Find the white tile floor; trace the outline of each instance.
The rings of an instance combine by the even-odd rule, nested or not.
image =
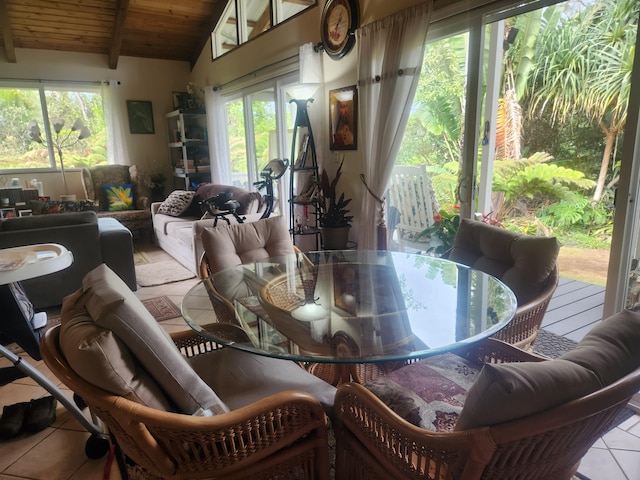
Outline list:
[[[23,434],[14,439],[0,441],[0,480],[102,480],[107,458],[88,460],[84,453],[85,442],[89,435],[68,413],[63,406],[58,405],[56,422],[50,427],[34,435]],[[634,415],[597,441],[580,463],[579,473],[593,480],[640,480],[640,415]],[[21,379],[0,388],[0,408],[20,401],[28,401],[48,394],[31,379]],[[142,299],[166,295],[179,307],[185,293],[198,281],[194,279],[153,287],[140,288],[135,294]],[[161,323],[169,331],[178,331],[187,328],[183,320],[179,317]],[[151,247],[146,247],[147,254],[152,261],[165,259],[166,254]],[[122,480],[115,463],[111,469],[109,480]],[[42,362],[34,362],[49,378],[55,379]],[[0,367],[6,366],[10,363],[2,357]]]

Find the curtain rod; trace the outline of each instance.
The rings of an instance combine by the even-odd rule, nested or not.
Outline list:
[[[0,78],[0,82],[24,82],[47,83],[60,83],[69,84],[100,85],[104,83],[108,83],[110,80],[93,80],[89,81],[73,80],[48,80],[44,79],[24,78]],[[121,81],[118,80],[117,83],[121,85]]]
[[[242,75],[234,79],[217,86],[212,87],[214,91],[219,91],[224,88],[234,83],[246,78],[251,77],[255,77],[260,72],[267,69],[289,62],[294,59],[299,57],[299,55],[295,54],[272,63],[263,66],[251,72]]]

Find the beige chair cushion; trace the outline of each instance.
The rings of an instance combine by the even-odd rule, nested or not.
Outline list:
[[[555,237],[549,237],[522,235],[478,221],[463,219],[456,234],[453,247],[448,256],[450,260],[479,269],[500,279],[512,289],[518,300],[518,305],[523,305],[541,293],[545,286],[550,274],[555,267],[559,250],[559,243]]]
[[[113,332],[128,348],[131,353],[152,376],[182,413],[195,414],[208,409],[215,413],[220,413],[229,411],[213,390],[196,374],[179,351],[170,337],[158,323],[135,295],[114,272],[102,263],[83,278],[83,291],[87,295],[86,306],[88,312],[97,325]]]
[[[468,391],[465,403],[455,428],[457,430],[464,430],[482,426],[497,424],[534,414],[588,394],[599,389],[603,386],[593,372],[572,362],[557,359],[548,361],[495,364],[485,364],[476,381]]]
[[[293,247],[285,217],[281,216],[276,216],[249,223],[230,225],[219,225],[214,228],[205,228],[202,233],[203,248],[213,269],[217,271],[257,260],[275,256],[285,255],[294,253]]]
[[[323,406],[328,415],[332,414],[336,388],[317,377],[309,373],[297,364],[291,361],[272,358],[249,353],[230,348],[225,348],[205,354],[192,357],[188,360],[193,368],[211,388],[220,393],[222,400],[233,410],[250,404],[267,396],[289,390],[301,390],[311,393]]]
[[[608,318],[588,332],[575,349],[565,354],[560,358],[573,362],[591,370],[597,375],[603,385],[609,385],[637,368],[640,363],[640,314],[625,310]]]
[[[110,331],[96,325],[84,307],[85,297],[81,289],[66,298],[62,310],[60,336],[60,347],[71,368],[83,379],[109,392],[143,404],[149,407],[168,411],[172,410],[170,403],[158,385],[131,355],[127,347]]]

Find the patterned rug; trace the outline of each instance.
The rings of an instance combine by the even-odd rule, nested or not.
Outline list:
[[[181,312],[178,306],[177,306],[166,296],[161,296],[143,300],[141,301],[158,322],[182,316]]]

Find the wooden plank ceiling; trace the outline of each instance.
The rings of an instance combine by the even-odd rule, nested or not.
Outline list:
[[[9,62],[16,63],[16,48],[38,49],[101,54],[108,55],[110,68],[116,68],[120,56],[186,61],[194,66],[228,0],[0,0],[0,46],[4,51]]]

